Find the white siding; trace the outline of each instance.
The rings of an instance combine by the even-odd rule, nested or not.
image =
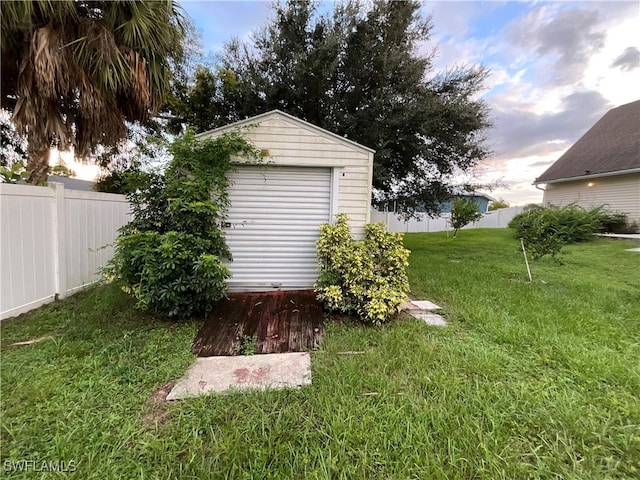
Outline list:
[[[62,185],[51,184],[48,188],[23,185],[0,184],[0,319],[14,316],[53,300],[56,294],[62,297],[98,279],[98,270],[111,258],[112,248],[101,248],[113,242],[117,235],[117,230],[128,221],[129,206],[124,196],[92,192],[84,192],[64,189]]]
[[[563,206],[574,203],[586,208],[605,205],[612,210],[627,213],[630,219],[640,223],[640,173],[603,177],[547,184],[544,196],[544,205],[550,205]]]
[[[332,213],[345,213],[349,216],[352,232],[356,238],[362,238],[364,234],[364,225],[369,222],[373,160],[373,151],[282,113],[276,111],[253,118],[243,122],[202,134],[201,138],[213,137],[243,125],[258,125],[242,131],[258,148],[268,150],[269,156],[265,162],[276,166],[325,167],[337,170],[337,206]]]

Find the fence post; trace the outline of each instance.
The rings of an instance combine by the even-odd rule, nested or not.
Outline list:
[[[65,204],[64,206],[65,194],[64,185],[61,183],[52,182],[49,184],[53,189],[52,221],[53,231],[53,253],[54,265],[55,287],[58,298],[65,298],[67,291],[66,258],[66,252],[65,248],[66,242],[65,213]]]

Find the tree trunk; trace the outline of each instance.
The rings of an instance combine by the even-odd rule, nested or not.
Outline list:
[[[49,164],[50,148],[48,147],[41,149],[33,149],[29,146],[28,151],[28,160],[26,169],[31,172],[26,182],[35,185],[39,185],[47,182]]]

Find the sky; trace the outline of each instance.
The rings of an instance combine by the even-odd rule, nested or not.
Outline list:
[[[515,205],[542,201],[542,192],[531,184],[539,176],[611,108],[640,99],[640,1],[564,2],[479,1],[442,1],[424,2],[422,8],[426,15],[432,15],[433,28],[430,41],[418,47],[418,53],[426,55],[437,48],[433,71],[437,72],[462,65],[483,64],[491,71],[481,96],[488,105],[494,126],[487,134],[488,145],[495,153],[480,165],[481,181],[500,184],[489,194]],[[222,50],[224,43],[235,37],[246,40],[270,18],[270,2],[254,1],[194,1],[180,2],[200,33],[205,54],[214,55]],[[332,2],[324,2],[322,9],[332,10]]]

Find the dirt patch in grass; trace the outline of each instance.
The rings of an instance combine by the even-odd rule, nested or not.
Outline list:
[[[166,398],[174,386],[176,381],[172,381],[166,383],[151,393],[149,397],[145,403],[144,410],[141,421],[145,428],[153,429],[163,426],[169,418],[170,414],[166,406],[167,402]]]

